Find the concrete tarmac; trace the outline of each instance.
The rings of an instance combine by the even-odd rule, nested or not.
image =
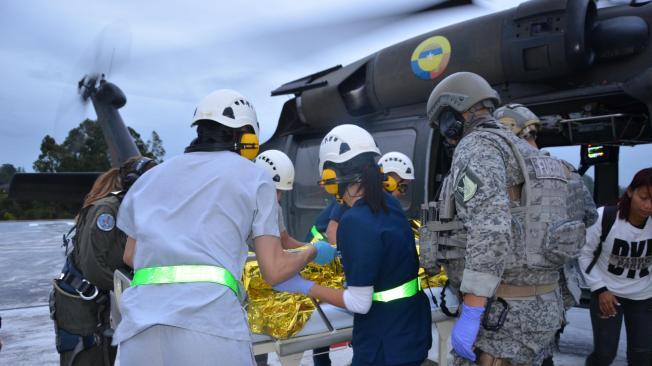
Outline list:
[[[2,327],[0,337],[4,345],[0,353],[0,365],[35,365],[42,366],[59,364],[55,346],[53,324],[49,317],[47,302],[52,279],[60,272],[64,259],[61,237],[72,227],[72,221],[64,220],[53,221],[14,221],[0,222],[0,316],[2,316]],[[592,351],[592,333],[589,315],[586,309],[575,308],[568,312],[569,323],[560,339],[560,350],[555,356],[555,366],[580,366],[584,364],[584,359]],[[344,347],[330,352],[333,365],[348,365],[352,357],[352,349]],[[626,365],[625,351],[626,347],[626,338],[623,326],[618,355],[613,365]],[[310,351],[304,353],[301,365],[312,365]],[[428,357],[433,360],[437,360],[437,346],[435,341]],[[270,365],[280,365],[275,354],[270,354]],[[438,339],[434,333],[432,339]]]

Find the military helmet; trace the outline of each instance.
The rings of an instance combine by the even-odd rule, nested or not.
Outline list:
[[[530,110],[526,107],[520,104],[507,104],[497,109],[494,113],[494,118],[514,132],[518,136],[522,138],[532,138],[532,131],[536,131],[541,123],[538,117]]]
[[[439,127],[439,118],[441,114],[445,109],[450,108],[459,114],[467,111],[476,104],[485,101],[489,102],[485,105],[490,108],[496,108],[500,103],[500,99],[498,94],[489,84],[485,79],[475,73],[467,72],[458,72],[448,76],[440,82],[436,86],[431,93],[427,103],[427,116],[430,123],[433,126]]]

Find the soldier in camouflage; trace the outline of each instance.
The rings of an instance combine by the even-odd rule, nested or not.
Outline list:
[[[526,107],[520,104],[507,104],[497,109],[494,113],[494,117],[502,124],[511,130],[514,134],[523,139],[535,148],[539,148],[536,142],[537,134],[541,123],[538,117]],[[563,161],[571,171],[571,177],[569,182],[568,203],[569,217],[583,222],[587,228],[595,223],[598,218],[596,207],[590,192],[583,182],[582,178],[571,163]],[[579,303],[581,292],[579,284],[577,259],[566,262],[560,275],[559,284],[566,311]],[[552,357],[556,345],[553,341],[544,351],[544,360],[542,366],[550,366],[554,365]],[[563,327],[557,333],[556,340],[557,342]],[[584,244],[584,240],[580,244],[581,248]]]
[[[566,202],[570,171],[561,161],[543,154],[496,122],[491,113],[500,102],[498,95],[482,77],[467,71],[449,75],[435,87],[427,103],[427,115],[431,124],[439,129],[447,144],[455,146],[451,170],[442,185],[439,207],[452,207],[455,213],[449,223],[439,219],[451,216],[445,213],[426,225],[432,232],[438,258],[442,260],[449,274],[461,273],[458,292],[464,296],[461,314],[453,329],[452,342],[456,365],[471,365],[476,361],[481,365],[528,365],[541,361],[542,350],[553,341],[556,330],[562,325],[563,305],[558,285],[559,271],[565,262],[578,253],[580,236],[584,236],[584,224],[569,217]],[[441,235],[445,231],[457,231],[464,232],[448,236]],[[456,285],[454,277],[450,283]]]

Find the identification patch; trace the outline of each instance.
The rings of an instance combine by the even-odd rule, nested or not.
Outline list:
[[[108,213],[102,213],[97,219],[96,224],[99,229],[107,232],[112,230],[115,226],[115,219],[113,215]]]
[[[568,168],[559,160],[551,157],[541,156],[536,157],[531,157],[530,160],[534,169],[535,174],[537,179],[557,179],[568,183],[569,177],[569,173]]]
[[[458,181],[455,192],[455,196],[458,203],[465,203],[472,199],[476,195],[478,188],[483,184],[480,180],[471,170],[465,169]]]
[[[451,46],[449,40],[443,36],[433,36],[421,42],[415,49],[411,57],[411,67],[414,74],[421,79],[426,80],[431,80],[436,78],[444,72],[449,62],[451,55]]]

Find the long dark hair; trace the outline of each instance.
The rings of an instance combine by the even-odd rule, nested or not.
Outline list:
[[[622,219],[628,220],[630,212],[632,199],[629,197],[628,192],[633,193],[633,191],[640,187],[645,186],[652,187],[652,168],[646,168],[637,172],[629,185],[626,190],[620,198],[618,204],[619,218]]]
[[[133,156],[128,159],[122,164],[120,168],[112,168],[98,177],[94,183],[89,193],[85,196],[82,208],[88,207],[96,201],[107,196],[110,192],[119,191],[125,189],[122,182],[125,178],[121,175],[121,171],[129,172],[133,170],[133,167],[143,156]]]
[[[364,190],[362,199],[371,209],[373,213],[377,213],[381,211],[387,212],[388,208],[384,196],[384,191],[382,183],[384,178],[374,158],[376,154],[370,153],[363,153],[342,164],[338,164],[337,168],[343,176],[350,176],[355,175],[359,177],[360,188]]]
[[[234,129],[210,120],[200,120],[195,123],[197,126],[197,138],[190,145],[197,144],[226,143],[234,141],[236,132]]]

